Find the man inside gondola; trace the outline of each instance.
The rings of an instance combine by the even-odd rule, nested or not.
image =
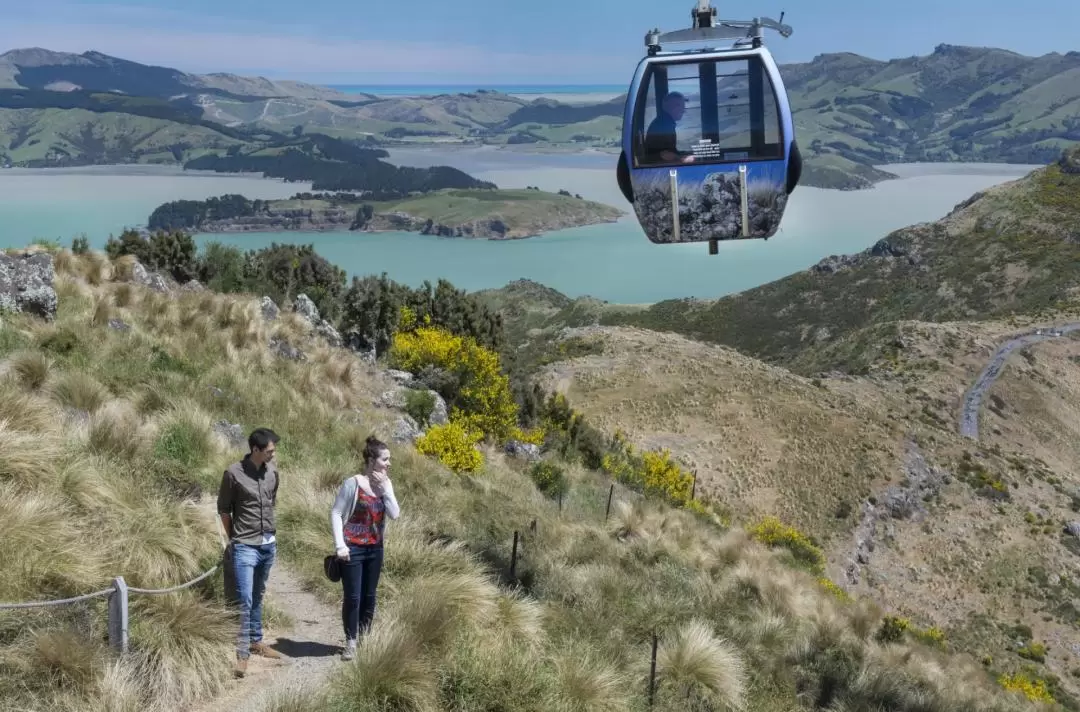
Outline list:
[[[669,92],[661,102],[661,109],[647,129],[644,141],[644,151],[647,161],[651,163],[686,163],[693,162],[695,156],[678,151],[676,144],[676,124],[685,114],[686,102],[685,96],[679,92]]]

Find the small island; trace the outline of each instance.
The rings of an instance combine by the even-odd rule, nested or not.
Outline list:
[[[554,193],[530,187],[523,189],[444,189],[392,200],[371,200],[358,193],[299,193],[288,199],[272,200],[251,200],[241,195],[225,195],[202,201],[181,200],[162,204],[149,217],[147,228],[152,231],[180,229],[204,233],[303,231],[345,231],[368,232],[404,231],[448,237],[479,238],[498,240],[527,238],[562,229],[617,221],[624,213],[618,208],[574,195],[564,190]]]

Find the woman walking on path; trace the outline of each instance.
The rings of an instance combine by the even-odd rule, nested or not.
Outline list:
[[[358,634],[365,633],[370,628],[375,610],[376,592],[382,565],[385,517],[396,520],[401,512],[388,473],[390,454],[387,445],[372,436],[368,436],[363,454],[364,462],[363,473],[348,477],[339,488],[330,516],[337,558],[341,561],[341,579],[343,587],[342,620],[346,641],[343,660],[350,660],[355,656]]]

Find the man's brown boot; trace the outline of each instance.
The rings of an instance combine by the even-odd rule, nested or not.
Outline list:
[[[238,655],[234,672],[236,677],[241,678],[245,676],[247,669],[247,665],[248,661],[247,658],[240,658]]]
[[[265,643],[260,641],[261,642],[253,643],[250,646],[251,653],[267,658],[278,659],[282,657],[280,653],[266,645]]]

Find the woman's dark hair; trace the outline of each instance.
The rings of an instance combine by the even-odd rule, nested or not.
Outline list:
[[[378,439],[373,434],[366,438],[363,454],[365,464],[372,462],[378,457],[381,450],[385,449],[389,449],[387,445]]]

